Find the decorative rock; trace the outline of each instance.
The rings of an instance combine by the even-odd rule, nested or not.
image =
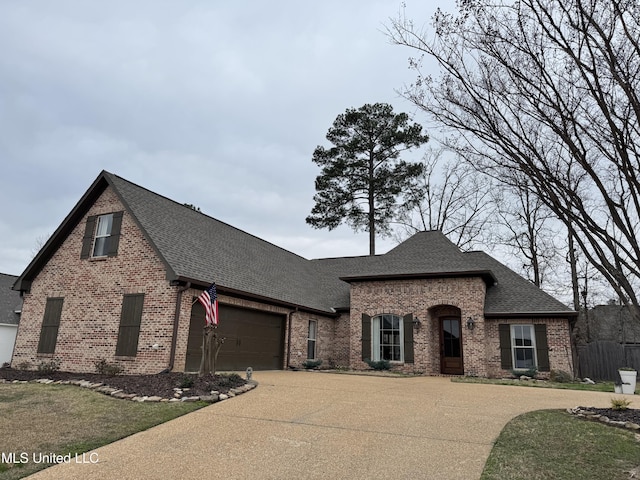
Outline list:
[[[167,401],[170,403],[180,402],[181,400],[177,398],[172,398]]]
[[[225,400],[229,398],[229,396],[225,394],[219,394],[219,400],[221,401]]]
[[[198,396],[193,396],[189,397],[184,397],[180,400],[183,402],[195,402],[200,400],[200,397]]]
[[[145,398],[146,403],[147,402],[160,402],[162,399],[162,397],[156,396],[151,396],[147,398]]]
[[[595,382],[589,378],[584,377],[586,378],[583,379],[583,383],[589,384],[591,385],[595,385]]]
[[[604,423],[609,423],[610,421],[608,417],[603,415],[604,416],[600,416],[599,421],[603,422]]]
[[[637,424],[632,422],[628,422],[624,423],[625,428],[636,431],[640,430],[640,425]]]
[[[209,403],[214,403],[219,401],[219,399],[218,395],[211,395],[207,396],[199,396],[200,400]]]

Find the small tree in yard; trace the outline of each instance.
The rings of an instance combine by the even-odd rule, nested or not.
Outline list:
[[[206,325],[204,328],[201,362],[198,375],[200,377],[206,374],[216,374],[217,358],[220,350],[226,338],[220,336],[217,330],[217,325]]]
[[[344,222],[356,231],[364,230],[369,232],[370,255],[375,255],[375,234],[389,234],[389,224],[397,214],[399,198],[409,193],[410,187],[422,173],[423,165],[404,161],[399,158],[402,152],[421,145],[428,141],[428,136],[422,134],[422,126],[409,122],[408,114],[403,113],[395,114],[391,105],[378,103],[365,105],[358,109],[348,109],[336,118],[326,137],[334,146],[330,148],[319,146],[315,149],[312,160],[323,169],[315,181],[316,193],[314,197],[315,205],[305,221],[315,228],[327,228],[331,231]]]

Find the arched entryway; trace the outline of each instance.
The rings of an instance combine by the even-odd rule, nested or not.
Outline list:
[[[437,329],[437,333],[436,338],[439,338],[440,360],[440,373],[450,375],[464,375],[464,370],[462,340],[462,335],[461,312],[459,308],[447,305],[441,305],[430,309],[431,318],[434,320],[434,325]]]

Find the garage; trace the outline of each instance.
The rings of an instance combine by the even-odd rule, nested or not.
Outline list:
[[[219,305],[219,318],[218,333],[226,339],[218,356],[217,371],[244,370],[249,366],[256,370],[283,369],[285,329],[286,316],[267,312],[225,305]],[[203,332],[205,314],[204,307],[197,301],[192,308],[186,359],[186,371],[198,371],[201,359]]]

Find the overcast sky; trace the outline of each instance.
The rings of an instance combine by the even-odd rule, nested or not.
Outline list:
[[[332,232],[313,229],[304,222],[313,205],[314,181],[320,170],[310,161],[315,146],[326,143],[325,134],[336,116],[348,108],[376,102],[390,102],[397,112],[415,113],[415,108],[395,92],[415,77],[408,67],[409,49],[391,45],[382,31],[389,18],[397,15],[402,3],[396,0],[229,2],[179,0],[89,2],[57,0],[0,0],[0,227],[0,272],[19,275],[31,260],[38,241],[53,232],[103,169],[179,202],[195,204],[203,212],[308,258],[368,254],[367,233],[354,234],[347,226]],[[428,23],[436,3],[407,0],[405,13],[419,23]],[[391,241],[379,241],[378,254],[394,246]],[[427,122],[418,114],[415,121]]]

